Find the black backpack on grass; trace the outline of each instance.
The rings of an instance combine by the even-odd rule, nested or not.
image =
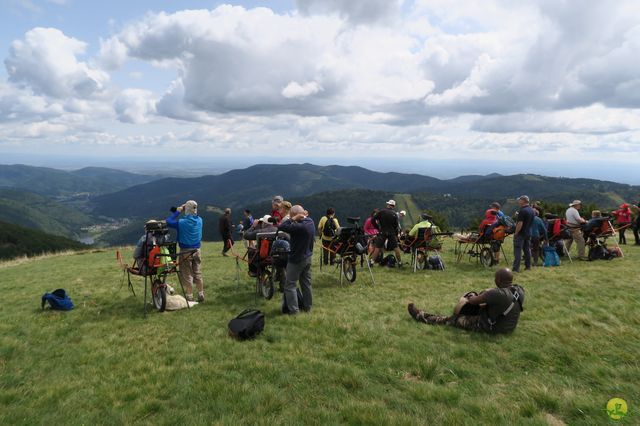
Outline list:
[[[247,309],[242,312],[228,323],[229,335],[239,340],[245,340],[254,338],[264,330],[265,322],[265,316],[261,311],[257,310]]]

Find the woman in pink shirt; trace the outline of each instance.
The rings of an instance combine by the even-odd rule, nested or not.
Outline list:
[[[378,211],[378,209],[374,209],[369,217],[365,221],[363,226],[363,230],[365,234],[369,239],[368,254],[371,255],[374,249],[373,243],[374,239],[373,237],[379,233],[379,231],[374,222],[373,218]]]
[[[619,244],[626,244],[625,230],[630,226],[631,222],[631,210],[629,204],[625,203],[619,206],[619,209],[611,213],[615,219],[617,227],[618,226],[617,230],[619,233]]]

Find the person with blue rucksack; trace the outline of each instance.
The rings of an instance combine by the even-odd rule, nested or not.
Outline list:
[[[531,237],[531,251],[533,262],[533,266],[538,266],[538,261],[541,256],[541,246],[544,241],[544,245],[548,245],[548,239],[547,228],[545,223],[540,216],[540,212],[534,208],[534,216],[530,231]]]

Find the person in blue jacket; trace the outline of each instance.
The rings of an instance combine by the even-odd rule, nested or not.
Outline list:
[[[548,245],[548,238],[547,227],[544,221],[540,216],[539,210],[533,208],[534,212],[534,219],[531,225],[531,250],[533,261],[534,266],[539,266],[538,261],[541,257],[541,245],[543,242]]]
[[[188,301],[193,301],[193,285],[195,282],[198,292],[198,302],[204,302],[204,291],[201,267],[201,253],[200,249],[201,245],[203,221],[197,214],[197,202],[193,200],[189,200],[175,211],[166,221],[168,226],[177,230],[177,239],[180,249],[178,257],[180,272],[180,276],[186,292],[186,297]],[[178,219],[181,213],[185,213],[183,217]]]

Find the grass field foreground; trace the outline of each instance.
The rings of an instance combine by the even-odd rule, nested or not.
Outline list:
[[[141,281],[136,279],[137,299],[120,285],[122,276],[116,265],[114,250],[55,256],[0,265],[0,280],[5,303],[0,312],[0,424],[337,424],[609,424],[605,404],[612,397],[625,398],[630,411],[618,424],[639,424],[640,380],[639,247],[623,246],[627,257],[610,261],[564,263],[559,268],[538,268],[515,277],[526,290],[525,308],[516,331],[510,336],[494,337],[415,323],[406,313],[409,300],[431,312],[448,314],[461,293],[493,286],[493,272],[467,260],[455,265],[451,240],[443,253],[447,270],[412,273],[408,267],[402,269],[374,268],[376,285],[372,287],[365,270],[359,269],[356,283],[340,286],[336,269],[318,271],[317,256],[313,257],[314,312],[291,317],[279,315],[279,293],[272,301],[254,300],[253,283],[242,266],[240,288],[236,289],[234,259],[220,257],[220,243],[206,243],[202,250],[207,302],[188,311],[142,314]],[[236,342],[227,336],[227,322],[242,310],[253,305],[266,312],[266,330],[254,341]],[[40,311],[40,295],[61,286],[69,292],[77,308],[69,312]],[[132,248],[124,249],[125,259],[130,257]],[[510,256],[510,238],[505,245]]]

